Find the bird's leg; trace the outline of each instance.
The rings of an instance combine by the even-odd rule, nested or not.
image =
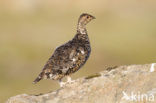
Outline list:
[[[61,80],[63,79],[59,79],[59,83],[60,87],[63,87],[65,84],[66,83]]]
[[[67,82],[71,82],[72,80],[70,76],[67,76]]]
[[[73,80],[72,80],[70,76],[67,76],[67,83],[71,83],[75,81]]]

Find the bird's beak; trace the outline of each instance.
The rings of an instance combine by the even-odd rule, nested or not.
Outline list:
[[[93,19],[97,19],[93,16],[92,17]]]

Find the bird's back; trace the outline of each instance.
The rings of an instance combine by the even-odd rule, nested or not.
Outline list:
[[[89,56],[91,51],[90,44],[89,40],[88,35],[85,35],[77,34],[72,40],[64,44],[57,48],[53,54],[49,59],[44,67],[42,72],[40,73],[40,77],[46,79],[51,79],[55,80],[62,79],[64,76],[69,75],[75,72],[81,68],[85,63],[87,60]]]
[[[88,14],[82,14],[79,19],[77,31],[77,33],[73,39],[57,48],[54,52],[52,56],[49,59],[45,65],[42,71],[39,75],[35,80],[34,83],[35,83],[41,80],[42,79],[47,79],[60,80],[65,76],[69,75],[75,72],[81,68],[85,63],[89,57],[91,50],[89,39],[87,33],[85,26],[90,20],[94,19],[94,17]]]

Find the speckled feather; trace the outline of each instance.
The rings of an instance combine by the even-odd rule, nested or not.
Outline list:
[[[90,55],[91,49],[90,43],[85,26],[91,19],[94,19],[94,17],[90,15],[85,13],[80,16],[77,28],[77,33],[73,39],[62,45],[57,48],[47,62],[42,71],[39,75],[35,80],[34,83],[38,82],[42,79],[49,79],[56,80],[60,80],[64,77],[73,73],[77,71],[85,64],[88,59]]]

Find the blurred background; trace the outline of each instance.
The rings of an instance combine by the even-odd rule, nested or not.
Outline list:
[[[87,26],[87,28],[91,43],[92,47],[92,52],[90,57],[88,61],[84,67],[76,73],[72,75],[73,80],[74,79],[92,74],[103,70],[110,66],[114,66],[136,64],[144,64],[156,62],[156,0],[87,0],[0,0],[0,103],[2,103],[8,99],[11,96],[24,93],[33,94],[46,93],[50,91],[56,90],[59,86],[57,82],[50,80],[46,80],[42,81],[35,85],[31,83],[38,75],[42,69],[44,65],[48,59],[52,54],[56,47],[71,39],[75,35],[78,18],[81,13],[88,13],[93,15],[97,18],[91,22]]]

